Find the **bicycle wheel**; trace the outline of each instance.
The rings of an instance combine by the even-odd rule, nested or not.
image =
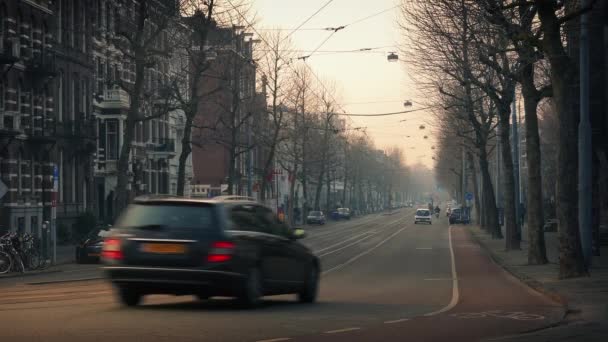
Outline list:
[[[13,250],[11,254],[11,256],[13,260],[13,270],[16,272],[24,273],[25,271],[25,267],[23,263],[23,261],[18,253],[19,252],[17,252]]]
[[[0,251],[0,274],[3,274],[9,272],[12,266],[12,258],[6,253]]]
[[[40,250],[37,250],[38,258],[39,262],[37,266],[38,271],[39,270],[43,270],[47,268],[51,264],[49,263],[48,263],[46,259],[42,254]]]
[[[37,249],[33,249],[28,252],[27,259],[27,267],[31,270],[35,270],[39,268],[41,263],[40,258],[41,260],[41,257]]]

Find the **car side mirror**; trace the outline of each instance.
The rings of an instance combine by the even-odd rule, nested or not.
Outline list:
[[[292,235],[293,239],[301,239],[305,237],[306,237],[306,232],[304,229],[300,228],[296,228],[295,230],[294,228]]]

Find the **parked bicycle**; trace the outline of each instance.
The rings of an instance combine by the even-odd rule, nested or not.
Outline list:
[[[47,264],[42,255],[40,248],[40,241],[35,237],[28,233],[24,234],[11,233],[9,232],[0,237],[0,275],[11,271],[24,273],[27,270],[33,270],[45,268]]]

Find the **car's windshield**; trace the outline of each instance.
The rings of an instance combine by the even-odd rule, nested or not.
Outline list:
[[[317,217],[322,215],[323,214],[319,211],[312,211],[308,214],[311,216],[315,216]]]
[[[430,211],[428,210],[417,210],[416,215],[419,216],[430,216]]]
[[[212,228],[214,223],[213,210],[212,206],[207,206],[187,205],[162,203],[164,204],[133,204],[129,206],[116,222],[115,226],[122,228],[133,228],[151,226],[162,226],[168,228],[191,228],[205,230]]]

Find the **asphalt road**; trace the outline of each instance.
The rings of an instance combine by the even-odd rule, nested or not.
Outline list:
[[[323,273],[318,304],[298,304],[293,296],[268,297],[261,308],[254,310],[241,310],[232,300],[219,298],[201,302],[192,297],[148,296],[142,307],[123,309],[115,299],[112,287],[102,280],[86,280],[99,276],[96,266],[76,266],[63,272],[27,277],[0,280],[0,337],[2,341],[297,341],[472,341],[539,329],[559,322],[563,316],[563,308],[532,291],[504,272],[486,256],[461,227],[449,227],[443,218],[432,225],[413,225],[413,210],[403,210],[393,215],[372,215],[346,222],[310,228],[304,242],[321,257]]]

